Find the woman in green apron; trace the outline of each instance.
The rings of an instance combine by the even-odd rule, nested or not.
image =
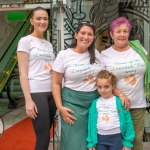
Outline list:
[[[61,50],[58,54],[56,59],[53,65],[53,75],[52,88],[53,94],[56,104],[61,116],[61,139],[60,150],[87,150],[87,144],[86,140],[87,136],[87,131],[88,111],[93,99],[98,97],[96,89],[96,84],[95,79],[100,70],[105,69],[100,62],[100,53],[95,49],[94,36],[95,32],[95,28],[93,24],[89,22],[81,22],[77,28],[75,34],[75,38],[69,48],[65,50]],[[62,89],[62,81],[64,78],[64,86]]]

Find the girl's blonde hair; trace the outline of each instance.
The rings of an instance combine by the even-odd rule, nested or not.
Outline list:
[[[103,70],[99,72],[97,76],[97,79],[106,79],[110,80],[113,86],[116,86],[116,79],[115,75],[110,72],[106,70]]]

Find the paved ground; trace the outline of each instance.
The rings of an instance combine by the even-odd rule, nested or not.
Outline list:
[[[142,150],[149,150],[150,148],[150,142],[144,142],[144,149]]]
[[[57,142],[55,145],[55,149],[53,148],[53,144],[51,143],[50,142],[49,150],[60,150],[59,149]],[[144,142],[144,149],[142,150],[149,150],[150,148],[150,142]]]

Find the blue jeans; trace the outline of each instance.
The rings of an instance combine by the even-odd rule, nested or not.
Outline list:
[[[97,150],[122,150],[122,136],[120,132],[119,134],[105,135],[99,135],[98,133],[98,143],[96,149]]]

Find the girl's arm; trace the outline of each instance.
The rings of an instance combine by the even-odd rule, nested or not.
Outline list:
[[[98,116],[96,106],[97,99],[95,99],[92,103],[92,104],[89,110],[88,117],[88,123],[87,138],[87,146],[90,150],[91,147],[91,149],[95,147],[98,141],[97,140],[97,114]]]
[[[125,109],[129,110],[130,108],[130,101],[128,97],[120,90],[116,88],[113,90],[113,94],[117,96],[121,99],[123,107],[124,105],[125,107]]]
[[[71,125],[74,124],[74,121],[72,121],[77,119],[73,116],[70,114],[74,113],[73,110],[72,110],[68,108],[63,106],[62,104],[61,93],[62,85],[63,75],[64,75],[63,73],[59,73],[55,71],[53,71],[52,76],[52,91],[56,105],[59,111],[65,122]]]
[[[25,52],[21,51],[19,51],[18,53],[17,51],[18,63],[19,67],[19,71],[20,81],[23,92],[25,99],[25,104],[26,114],[33,119],[35,119],[37,116],[38,111],[36,106],[34,102],[31,97],[29,85],[28,75],[29,61],[29,54]]]
[[[135,137],[135,135],[133,123],[131,116],[130,111],[126,110],[123,108],[122,107],[122,111],[124,114],[124,122],[125,120],[124,131],[122,133],[122,143],[125,149],[126,150],[127,150],[132,147],[133,147],[133,144],[132,143]]]

